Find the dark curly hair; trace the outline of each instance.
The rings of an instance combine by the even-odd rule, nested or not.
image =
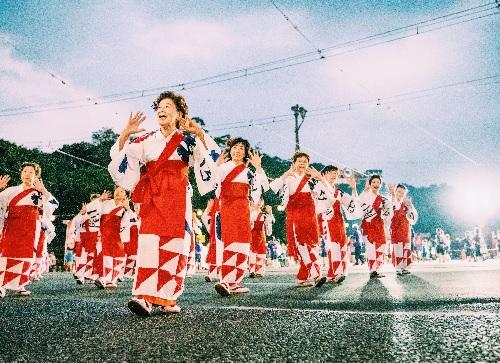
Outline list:
[[[309,163],[310,159],[310,156],[306,153],[298,151],[299,152],[295,152],[292,157],[292,163],[294,163],[296,162],[298,158],[305,157],[308,161]]]
[[[19,170],[21,173],[25,167],[33,167],[35,172],[35,176],[38,178],[42,177],[41,176],[42,170],[39,164],[38,164],[34,162],[23,162]]]
[[[156,98],[151,107],[156,111],[158,110],[160,102],[164,99],[168,99],[172,100],[175,105],[178,112],[180,112],[181,116],[184,118],[188,115],[188,111],[189,111],[187,103],[184,97],[171,91],[166,91],[168,92],[163,92]]]
[[[236,137],[229,140],[228,139],[227,146],[227,150],[230,158],[230,152],[231,148],[237,144],[241,144],[244,146],[245,150],[245,155],[243,159],[244,163],[245,162],[249,159],[250,155],[249,156],[250,150],[250,145],[248,141],[247,140],[240,137]]]

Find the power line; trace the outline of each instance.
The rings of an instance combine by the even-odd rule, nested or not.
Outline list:
[[[365,104],[379,103],[383,101],[391,100],[412,95],[457,87],[459,86],[470,85],[481,82],[494,80],[495,79],[500,78],[500,74],[498,74],[457,82],[451,83],[434,87],[411,91],[401,93],[385,97],[378,97],[369,99],[323,107],[316,108],[308,110],[308,117],[311,117],[316,112],[342,108],[353,109],[353,107]],[[269,121],[278,122],[282,121],[281,118],[285,118],[287,120],[293,120],[290,114],[284,114],[280,115],[274,115],[251,120],[222,123],[215,125],[216,127],[227,126],[242,124],[250,124],[261,121]]]
[[[470,11],[496,4],[493,2],[438,17],[403,27],[398,28],[355,40],[342,43],[322,49],[320,58],[317,57],[317,51],[297,55],[254,66],[220,74],[200,79],[168,86],[104,95],[96,98],[105,100],[94,103],[98,105],[137,99],[150,96],[161,90],[167,89],[186,90],[201,87],[268,72],[296,66],[317,61],[321,59],[329,58],[352,52],[411,37],[424,33],[430,32],[498,14],[495,6],[473,12]],[[25,106],[0,110],[0,117],[12,116],[22,114],[42,112],[65,109],[88,107],[95,105],[83,104],[69,105],[90,100],[88,98],[84,100],[69,100],[56,103],[40,105]],[[325,54],[337,49],[345,48],[352,45],[359,44],[396,34],[411,31],[411,33],[394,38],[331,54]],[[494,10],[493,12],[434,28],[428,29],[424,28],[448,22],[461,18],[486,12]],[[62,107],[55,107],[38,110],[29,110],[43,107],[60,106],[71,105]]]
[[[58,149],[54,151],[62,154],[73,158],[90,164],[103,169],[107,170],[107,168],[103,166],[87,160],[70,154],[65,152]]]

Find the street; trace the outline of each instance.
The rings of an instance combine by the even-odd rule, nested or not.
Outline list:
[[[416,265],[412,275],[398,276],[389,271],[385,278],[369,280],[364,266],[356,266],[341,286],[327,283],[322,288],[296,288],[292,270],[270,273],[263,278],[244,279],[251,293],[222,299],[200,274],[186,281],[186,290],[179,301],[182,311],[176,315],[157,315],[146,319],[135,316],[126,307],[130,295],[131,281],[122,282],[116,290],[102,291],[91,285],[77,286],[70,273],[50,273],[41,281],[30,285],[32,297],[19,297],[9,293],[0,303],[0,362],[112,361],[116,362],[173,361],[262,362],[274,361],[427,362],[500,362],[500,264],[494,260],[474,264]]]

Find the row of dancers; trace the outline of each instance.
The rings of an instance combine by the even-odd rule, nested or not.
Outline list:
[[[282,199],[277,210],[286,211],[286,230],[288,254],[298,260],[297,287],[321,287],[327,280],[341,284],[347,274],[348,250],[344,219],[362,219],[361,227],[365,241],[368,265],[371,278],[383,277],[379,270],[383,263],[386,241],[385,224],[390,225],[394,261],[398,274],[406,273],[411,256],[410,227],[419,217],[403,184],[390,188],[390,195],[380,194],[382,179],[378,174],[370,176],[365,190],[358,195],[354,178],[349,178],[350,194],[337,188],[338,168],[331,165],[319,171],[310,166],[310,156],[302,151],[292,155],[290,169],[270,183],[262,165],[261,156],[252,150],[248,141],[242,138],[231,138],[223,150],[198,124],[188,117],[188,107],[183,96],[166,91],[159,95],[153,104],[159,126],[158,131],[146,132],[140,125],[147,119],[143,113],[131,114],[124,129],[110,151],[111,159],[108,170],[116,186],[113,197],[107,192],[93,199],[74,220],[78,233],[80,263],[76,275],[77,281],[93,280],[102,288],[113,287],[121,274],[133,276],[132,298],[128,302],[129,309],[138,315],[148,316],[154,313],[175,313],[181,311],[177,301],[184,289],[184,282],[194,250],[194,229],[200,226],[194,222],[191,200],[193,189],[188,179],[189,168],[193,169],[198,191],[202,196],[215,190],[215,198],[209,202],[202,218],[210,236],[207,260],[209,267],[206,280],[215,282],[214,289],[222,296],[250,292],[242,281],[249,267],[253,275],[260,274],[265,258],[265,235],[271,233],[273,220],[272,207],[263,205],[262,194],[270,189]],[[0,246],[0,285],[2,289],[20,287],[6,284],[6,270],[21,258],[5,246],[20,238],[17,232],[21,227],[15,216],[11,223],[11,216],[29,209],[33,215],[31,230],[36,223],[43,225],[43,214],[49,216],[57,202],[45,188],[37,175],[32,175],[31,183],[23,181],[21,186],[8,188],[0,194],[4,225]],[[320,237],[325,241],[329,266],[326,276],[322,276],[318,251]],[[43,231],[30,233],[31,248],[37,244]],[[132,211],[127,200],[127,191],[131,192]],[[29,263],[27,251],[22,257],[23,262]],[[0,187],[8,184],[0,177]],[[18,199],[18,193],[27,196]]]

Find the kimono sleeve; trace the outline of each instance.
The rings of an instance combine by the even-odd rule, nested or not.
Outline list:
[[[128,211],[126,210],[123,215],[121,220],[120,227],[120,237],[121,241],[126,243],[130,241],[130,231],[131,227],[137,223],[137,218],[136,214],[132,211]]]
[[[271,236],[272,234],[272,230],[273,224],[275,221],[275,217],[271,214],[264,214],[264,224],[266,235],[267,236]]]
[[[411,204],[408,208],[406,215],[407,218],[410,224],[411,225],[415,225],[417,222],[419,217],[418,213],[413,204]]]
[[[394,213],[393,206],[391,199],[384,196],[382,196],[381,214],[381,218],[385,220],[391,220]]]
[[[359,212],[359,205],[354,197],[347,193],[341,192],[340,193],[340,201],[341,203],[345,213],[348,220],[352,220],[357,219],[360,213]]]
[[[129,191],[133,191],[140,178],[140,167],[146,162],[143,160],[144,142],[133,142],[127,141],[122,150],[119,150],[119,139],[112,147],[110,151],[111,161],[107,168],[115,184]]]
[[[270,189],[280,197],[281,201],[280,207],[279,205],[277,210],[284,211],[288,203],[289,197],[289,188],[287,184],[285,178],[281,177],[274,180],[270,183]]]
[[[59,203],[52,194],[49,193],[49,196],[47,197],[44,196],[42,200],[43,200],[43,212],[44,218],[50,218],[58,207]]]
[[[314,179],[309,179],[309,186],[311,190],[311,193],[315,201],[316,209],[317,214],[323,213],[329,208],[330,208],[333,203],[334,199],[330,189],[325,185],[321,182]]]
[[[206,133],[204,138],[208,148],[208,150],[198,137],[195,138],[195,143],[191,157],[190,163],[194,168],[194,172],[198,190],[201,195],[204,195],[213,190],[216,186],[216,165],[214,159],[216,160],[220,154],[220,149],[213,139],[209,136]]]
[[[269,189],[269,184],[267,176],[263,169],[259,172],[248,172],[253,177],[249,177],[250,182],[251,194],[251,198],[254,203],[257,203],[260,199],[263,192]]]

